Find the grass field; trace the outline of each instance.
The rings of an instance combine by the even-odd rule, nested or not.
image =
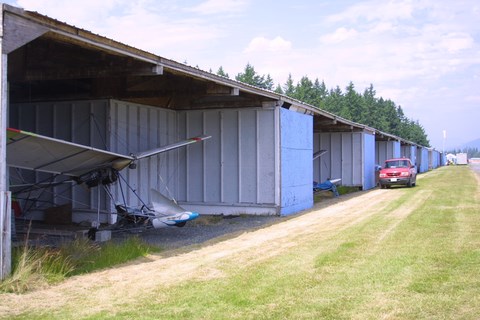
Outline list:
[[[246,260],[239,254],[217,261],[209,274],[187,281],[180,281],[158,286],[130,295],[127,300],[115,304],[108,310],[102,309],[88,313],[89,319],[480,319],[480,189],[474,173],[465,166],[441,168],[424,175],[415,188],[396,188],[373,191],[382,194],[396,193],[393,201],[382,206],[373,214],[344,229],[326,235],[315,231],[292,237],[291,245],[284,245],[264,258]],[[78,318],[90,307],[80,296],[74,304],[51,309],[28,310],[11,318],[27,319]],[[145,281],[155,274],[146,273]]]
[[[195,282],[172,288],[166,292],[159,290],[156,301],[144,306],[143,316],[152,317],[162,315],[166,318],[251,319],[267,318],[272,319],[369,319],[390,318],[413,319],[480,319],[480,207],[477,182],[467,167],[448,167],[433,173],[421,180],[417,188],[390,190],[405,193],[383,211],[364,222],[340,233],[326,242],[320,243],[313,238],[283,254],[258,265],[241,268],[233,261],[222,268],[226,277],[209,281]],[[403,206],[408,207],[413,195],[420,192],[426,195],[417,208],[397,224]],[[127,318],[140,315],[135,311],[129,310],[116,315]]]

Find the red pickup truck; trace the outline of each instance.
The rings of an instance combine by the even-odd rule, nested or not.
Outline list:
[[[381,188],[389,188],[393,185],[405,185],[411,187],[416,185],[416,181],[417,171],[416,167],[409,158],[396,158],[394,159],[389,159],[385,161],[385,165],[382,168],[379,173],[379,183]]]

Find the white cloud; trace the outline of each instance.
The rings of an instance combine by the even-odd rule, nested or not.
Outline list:
[[[189,59],[192,51],[201,49],[209,45],[209,41],[213,40],[220,36],[220,30],[205,24],[200,20],[193,19],[175,20],[171,20],[167,17],[158,15],[147,11],[138,11],[128,15],[120,17],[113,16],[105,20],[102,29],[105,35],[113,39],[124,42],[135,47],[152,52],[161,56],[178,60],[182,62]]]
[[[352,5],[340,13],[332,15],[327,18],[327,23],[337,23],[344,22],[355,23],[360,20],[373,21],[377,20],[393,22],[394,21],[411,18],[413,9],[412,5],[412,1],[396,0],[398,1],[390,1],[374,0],[372,1],[364,1],[358,4]]]
[[[474,44],[473,38],[468,34],[456,32],[451,32],[442,36],[439,44],[439,48],[447,50],[450,53],[456,53],[463,50],[471,48]]]
[[[184,8],[176,6],[175,2],[148,0],[106,0],[102,1],[94,0],[71,1],[57,0],[18,0],[18,5],[32,11],[37,11],[50,17],[129,45],[181,62],[192,59],[192,50],[197,51],[209,46],[212,41],[224,35],[222,29],[201,19],[185,15]]]
[[[240,12],[244,10],[248,5],[250,1],[244,0],[207,0],[196,6],[189,9],[189,10],[197,13],[206,15],[222,13],[236,12]]]
[[[334,33],[323,35],[320,39],[322,43],[327,45],[330,44],[339,43],[356,37],[358,33],[355,29],[349,29],[342,27],[337,29],[336,29]]]
[[[469,102],[473,102],[480,103],[480,95],[470,95],[465,97],[465,101]]]
[[[256,37],[252,39],[248,45],[244,50],[244,53],[267,52],[273,52],[286,51],[290,50],[292,45],[291,42],[286,40],[279,36],[278,36],[273,39],[268,39],[264,37]]]
[[[324,34],[319,38],[322,49],[318,51],[318,58],[328,60],[338,70],[345,70],[344,77],[355,82],[367,78],[374,83],[389,82],[412,79],[418,81],[424,79],[436,79],[465,67],[472,62],[470,58],[476,42],[470,33],[473,27],[472,18],[464,19],[455,5],[430,1],[406,1],[365,1],[347,8],[341,12],[327,17],[323,29],[336,28],[333,32]]]
[[[105,0],[101,1],[93,0],[71,1],[54,0],[17,0],[18,5],[30,11],[37,11],[40,13],[64,22],[84,28],[91,27],[109,15],[114,8],[119,7],[128,8],[135,1],[121,0]]]

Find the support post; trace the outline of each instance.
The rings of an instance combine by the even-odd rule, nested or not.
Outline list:
[[[5,35],[3,15],[3,5],[0,9],[0,281],[11,273],[11,195],[7,188],[7,176],[6,153],[6,133],[8,109],[7,62],[7,55],[4,51],[4,39]]]
[[[0,209],[1,213],[0,226],[0,238],[1,243],[0,250],[0,281],[6,278],[11,272],[11,195],[9,191],[2,191],[0,197]]]

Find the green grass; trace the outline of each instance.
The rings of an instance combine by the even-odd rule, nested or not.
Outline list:
[[[22,293],[45,286],[45,285],[55,283],[61,281],[73,270],[73,266],[68,258],[63,256],[59,251],[46,248],[39,248],[35,249],[26,247],[14,249],[12,253],[12,274],[0,283],[0,292],[5,292]]]
[[[225,259],[215,265],[223,276],[180,282],[167,287],[161,286],[118,304],[110,310],[99,311],[90,315],[90,319],[381,319],[480,319],[480,209],[479,190],[473,173],[466,167],[445,167],[426,174],[415,188],[397,188],[384,191],[397,193],[398,197],[384,209],[364,220],[342,231],[332,233],[328,236],[317,233],[302,237],[294,246],[270,257],[243,265],[233,258]],[[78,300],[78,306],[45,312],[26,313],[19,318],[77,318],[76,308],[82,310],[87,307]],[[420,204],[411,212],[405,212],[413,200]]]
[[[320,191],[320,192],[314,193],[314,203],[317,203],[322,201],[322,200],[334,198],[335,197],[332,191]],[[360,191],[359,187],[355,187],[343,186],[339,185],[341,186],[337,186],[337,190],[340,196],[343,195],[352,193]]]
[[[57,249],[53,248],[38,248],[26,246],[14,249],[12,255],[12,274],[0,283],[0,292],[7,292],[22,293],[40,288],[50,284],[58,283],[68,277],[111,267],[127,262],[146,255],[150,252],[158,251],[158,248],[153,247],[146,244],[136,237],[130,237],[121,243],[109,242],[100,245],[87,239],[80,239],[64,244]]]
[[[152,295],[158,298],[154,302],[142,301],[142,313],[131,306],[118,311],[113,317],[103,314],[101,318],[188,319],[375,319],[383,318],[404,319],[480,319],[480,232],[480,204],[475,196],[478,191],[474,176],[465,168],[445,168],[423,178],[417,188],[389,190],[402,193],[401,197],[390,204],[386,210],[342,232],[322,243],[312,240],[305,242],[285,254],[245,268],[239,267],[234,261],[222,269],[228,274],[227,278],[190,282],[165,290],[161,287]],[[397,221],[388,214],[393,210],[402,208],[419,191],[430,193],[420,206],[385,236],[384,232]]]
[[[107,268],[114,266],[145,256],[151,252],[158,252],[158,248],[148,245],[137,237],[128,237],[123,242],[119,243],[109,241],[100,245],[100,244],[89,241],[85,239],[81,239],[61,248],[63,255],[73,262],[74,267],[72,272],[68,275],[75,275]]]

